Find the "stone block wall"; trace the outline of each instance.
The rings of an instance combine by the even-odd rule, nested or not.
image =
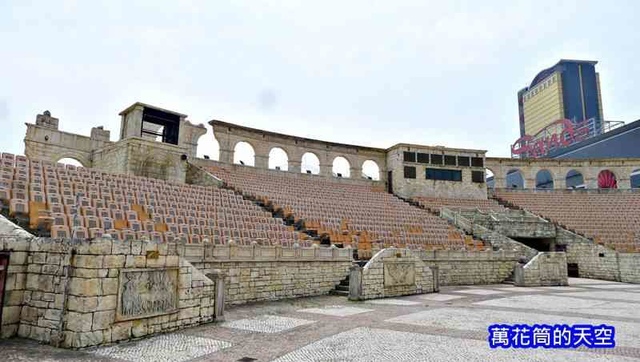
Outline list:
[[[624,282],[631,283],[640,283],[640,254],[636,253],[620,253],[607,248],[579,235],[558,227],[557,231],[556,244],[566,248],[567,259],[567,263],[573,264],[577,264],[580,277]]]
[[[620,281],[627,283],[636,283],[640,284],[640,254],[634,253],[619,253],[618,256],[620,275]]]
[[[363,300],[433,292],[435,288],[432,270],[422,260],[407,249],[386,248],[375,254],[363,268],[355,267],[351,268],[349,300]]]
[[[567,265],[566,260],[566,254],[562,252],[541,252],[533,258],[525,265],[517,265],[513,283],[517,286],[564,286],[568,285]]]
[[[424,251],[419,253],[419,257],[424,261],[426,265],[432,267],[437,266],[439,270],[439,285],[443,286],[454,285],[464,285],[497,284],[501,283],[511,275],[519,259],[519,253],[515,252],[493,251],[463,252],[465,251]]]
[[[0,250],[11,252],[3,309],[2,337],[19,336],[66,348],[80,348],[118,342],[213,321],[215,317],[215,284],[186,260],[177,255],[175,246],[138,241],[123,242],[104,239],[85,241],[54,240],[47,238],[36,238],[19,229],[12,234],[4,234],[0,239]],[[0,219],[1,231],[5,231],[10,222]]]
[[[352,264],[351,249],[325,248],[314,247],[306,248],[299,247],[215,245],[184,245],[178,248],[178,252],[204,273],[208,274],[218,270],[222,272],[225,284],[225,304],[232,305],[253,302],[275,300],[328,294],[339,282],[347,277]]]

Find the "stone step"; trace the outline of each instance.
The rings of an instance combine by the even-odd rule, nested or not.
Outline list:
[[[340,285],[336,286],[336,291],[346,291],[348,293],[349,290],[349,286],[348,285],[344,286],[346,285]]]
[[[336,295],[348,297],[349,293],[348,291],[334,290],[333,290],[331,294]]]

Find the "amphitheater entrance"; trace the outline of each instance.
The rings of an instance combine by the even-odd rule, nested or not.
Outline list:
[[[515,237],[511,237],[512,239],[517,241],[540,252],[544,252],[555,251],[555,238],[535,238]]]

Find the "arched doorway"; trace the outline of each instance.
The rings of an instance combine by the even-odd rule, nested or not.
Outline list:
[[[505,187],[507,188],[522,189],[525,187],[525,183],[523,174],[521,170],[519,169],[512,169],[507,172],[506,179],[506,183]]]
[[[362,167],[362,174],[363,178],[366,178],[372,180],[380,180],[380,169],[378,165],[375,161],[371,160],[367,160],[363,162]]]
[[[630,175],[630,180],[631,188],[640,188],[640,169],[635,169]]]
[[[535,188],[538,189],[553,189],[554,185],[553,176],[550,171],[549,171],[545,169],[537,172],[536,177],[536,184]]]
[[[567,174],[565,180],[567,189],[579,189],[586,188],[583,175],[578,171],[574,170],[570,170]]]
[[[320,174],[320,163],[319,159],[315,154],[310,152],[303,153],[301,160],[301,172],[311,174]]]
[[[283,149],[278,147],[273,147],[269,153],[268,168],[273,169],[279,170],[288,171],[288,155]]]
[[[57,161],[58,164],[70,165],[76,167],[84,167],[84,166],[81,162],[74,158],[66,157]]]
[[[612,171],[608,170],[602,170],[598,175],[598,188],[607,189],[617,189],[617,179],[615,175]]]
[[[251,166],[255,166],[255,152],[253,147],[247,142],[241,141],[236,144],[234,148],[234,163],[244,165]]]
[[[485,180],[487,188],[494,189],[495,189],[495,176],[494,172],[489,169],[485,169]]]
[[[334,176],[338,177],[349,178],[350,176],[350,165],[349,161],[345,158],[341,156],[339,156],[335,158],[334,157],[332,171]]]

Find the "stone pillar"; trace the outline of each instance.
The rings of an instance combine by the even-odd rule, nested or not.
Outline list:
[[[631,187],[631,182],[630,178],[623,178],[621,177],[617,179],[617,185],[618,189],[630,189]]]
[[[525,178],[524,181],[524,188],[529,189],[535,189],[536,187],[536,179],[534,178]]]
[[[349,283],[349,295],[348,299],[354,301],[363,300],[362,289],[362,274],[363,270],[361,266],[355,265],[350,266]]]
[[[350,169],[350,178],[358,180],[362,178],[362,171],[360,168],[352,167]]]
[[[301,161],[299,160],[288,160],[288,170],[289,172],[300,173],[302,172],[301,167]]]
[[[225,289],[225,283],[224,279],[225,273],[221,270],[215,268],[212,272],[206,275],[209,278],[215,283],[215,301],[214,306],[215,310],[214,313],[214,317],[216,321],[224,321]]]
[[[556,177],[558,178],[554,178],[553,183],[554,181],[554,189],[566,189],[566,178],[564,177]]]
[[[514,286],[524,286],[525,282],[524,277],[524,264],[517,263],[515,267],[514,272]]]
[[[319,168],[319,174],[322,176],[332,177],[332,169],[333,165],[331,164],[324,164],[320,163]]]
[[[255,156],[255,164],[254,164],[256,168],[267,169],[268,169],[268,162],[269,158],[268,154],[266,155],[256,153]]]
[[[584,175],[583,174],[585,186],[589,189],[597,189],[598,187],[597,177],[588,177]]]
[[[435,266],[431,266],[430,268],[432,272],[433,280],[433,292],[439,292],[439,268],[436,264]]]

